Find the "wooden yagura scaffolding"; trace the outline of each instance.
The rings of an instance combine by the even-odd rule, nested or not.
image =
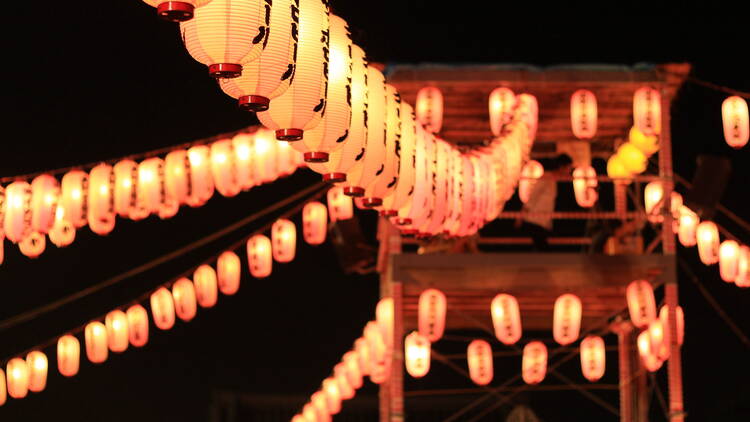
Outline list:
[[[662,203],[660,232],[647,249],[628,254],[525,253],[402,253],[400,234],[385,220],[381,218],[379,269],[381,273],[381,296],[394,298],[395,326],[392,374],[380,389],[380,421],[404,421],[404,396],[403,337],[417,326],[417,300],[422,291],[431,287],[441,290],[448,298],[447,330],[482,330],[491,334],[490,303],[495,294],[507,292],[519,300],[524,331],[551,331],[553,303],[560,294],[572,292],[581,298],[584,308],[581,333],[615,333],[618,340],[619,406],[610,404],[556,372],[555,367],[579,352],[574,346],[550,350],[548,372],[620,418],[624,422],[648,420],[645,377],[635,346],[633,325],[627,320],[625,288],[633,280],[644,279],[664,288],[664,302],[670,309],[668,318],[671,352],[668,362],[668,418],[675,422],[684,421],[680,351],[676,336],[677,280],[675,266],[675,243],[670,210]],[[574,160],[609,157],[632,126],[632,99],[635,90],[645,85],[659,89],[662,97],[662,128],[657,171],[639,176],[643,180],[659,180],[664,185],[664,198],[669,198],[673,187],[669,122],[671,102],[690,68],[682,63],[654,66],[561,66],[542,70],[529,67],[485,65],[450,66],[434,65],[388,67],[389,80],[408,102],[414,103],[417,91],[424,86],[437,86],[444,95],[444,121],[440,136],[448,141],[463,144],[480,143],[490,138],[487,98],[494,88],[505,85],[517,93],[527,92],[536,96],[539,103],[539,128],[531,157],[552,156],[562,151],[573,152]],[[552,219],[618,219],[624,222],[646,222],[646,215],[636,199],[639,184],[625,185],[599,176],[600,183],[614,183],[614,210],[595,212],[553,212]],[[575,140],[570,128],[570,95],[583,87],[597,94],[599,109],[599,129],[594,139],[585,141]],[[508,384],[496,380],[484,390],[493,400],[485,408],[491,410],[507,402],[513,393],[505,394]],[[482,411],[468,419],[470,404],[446,420],[481,420]],[[503,212],[499,218],[517,218],[518,212]],[[533,390],[535,386],[521,386],[518,391]],[[626,200],[629,188],[632,201]]]

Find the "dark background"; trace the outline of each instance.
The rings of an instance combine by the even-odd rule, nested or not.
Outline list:
[[[91,2],[24,2],[7,10],[3,26],[4,78],[3,138],[0,165],[5,176],[89,162],[167,146],[241,128],[256,121],[239,110],[182,48],[176,25],[159,21],[152,8],[137,0]],[[376,276],[344,276],[330,244],[312,248],[299,241],[297,258],[292,264],[276,265],[270,279],[253,281],[245,273],[239,294],[221,298],[215,309],[201,310],[195,320],[164,333],[152,328],[147,347],[111,357],[98,367],[83,359],[80,375],[67,380],[56,374],[55,353],[48,350],[50,378],[45,392],[9,402],[0,410],[0,420],[108,420],[113,421],[208,420],[212,392],[223,390],[302,397],[312,393],[372,316],[378,290]],[[433,62],[528,63],[542,66],[563,63],[620,63],[689,61],[696,77],[750,92],[745,64],[747,32],[740,12],[726,11],[721,16],[656,14],[644,5],[587,18],[577,14],[544,17],[532,12],[487,8],[484,2],[370,2],[333,0],[332,8],[349,22],[355,39],[375,62]],[[159,221],[155,217],[136,223],[118,219],[114,233],[102,238],[83,229],[71,247],[58,250],[53,246],[32,263],[7,242],[5,262],[0,269],[0,320],[76,291],[188,243],[268,205],[318,179],[305,171],[291,178],[226,200],[218,195],[198,210],[183,208],[173,220]],[[681,301],[687,313],[687,339],[683,350],[686,408],[692,420],[748,420],[750,391],[748,350],[731,332],[686,278],[681,278]],[[748,149],[733,151],[723,143],[719,105],[726,95],[689,82],[682,88],[673,108],[673,149],[676,172],[690,179],[697,154],[708,153],[730,156],[735,172],[722,202],[742,217],[750,216],[746,192],[750,160]],[[0,357],[5,358],[87,321],[171,278],[246,234],[247,230],[221,240],[158,269],[14,330],[0,332]],[[615,420],[575,393],[537,393],[522,396],[544,420]],[[720,281],[715,268],[703,268],[693,250],[679,250],[680,255],[689,261],[706,287],[746,333],[750,333],[749,292]],[[425,380],[407,383],[408,388],[471,387],[438,369]],[[514,374],[521,363],[512,359],[498,362],[497,383],[503,374]],[[615,355],[609,354],[607,382],[616,382]],[[582,382],[575,359],[563,372]],[[719,217],[740,238],[750,242],[750,236]],[[703,13],[707,4],[694,3],[688,7]],[[372,216],[364,217],[365,229],[372,229]],[[602,396],[617,404],[616,393]],[[368,386],[363,394],[373,396],[376,390]]]

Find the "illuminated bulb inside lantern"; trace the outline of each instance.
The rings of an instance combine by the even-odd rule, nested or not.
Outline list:
[[[259,136],[255,138],[255,145],[256,153],[259,154],[263,154],[267,152],[271,147],[270,142],[272,142],[264,137]]]
[[[235,152],[237,156],[240,160],[246,160],[248,159],[250,155],[250,151],[249,147],[245,144],[237,144],[239,145],[235,145]]]
[[[227,159],[226,155],[224,154],[216,154],[212,156],[212,157],[216,163],[221,164],[225,163]]]
[[[198,151],[189,150],[188,152],[189,156],[189,159],[191,166],[199,167],[202,163],[202,154]]]

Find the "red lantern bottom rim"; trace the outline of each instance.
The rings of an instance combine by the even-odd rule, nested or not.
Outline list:
[[[385,217],[394,217],[398,215],[398,211],[394,210],[381,210],[379,213],[380,216]]]
[[[412,219],[408,218],[396,218],[393,223],[399,226],[409,225],[412,224]]]
[[[247,95],[239,97],[238,102],[239,108],[246,111],[253,112],[260,112],[267,111],[269,108],[270,101],[267,97],[255,95]]]
[[[178,1],[168,1],[160,3],[157,7],[157,13],[159,17],[167,21],[174,22],[183,22],[192,19],[194,15],[194,6],[189,3]]]
[[[323,175],[322,177],[324,182],[331,183],[338,183],[346,181],[346,173],[339,173],[333,172],[335,173],[328,173]]]
[[[369,198],[365,198],[362,200],[362,204],[364,207],[371,208],[376,207],[382,205],[382,200],[381,198],[371,197],[367,197]]]
[[[228,63],[214,63],[216,64],[209,65],[208,69],[210,77],[228,79],[240,77],[242,72],[242,67],[240,64]]]
[[[304,132],[302,129],[289,128],[285,129],[280,129],[275,131],[275,135],[277,140],[286,141],[298,141],[304,138],[303,137]]]
[[[329,154],[325,152],[315,152],[311,151],[309,152],[305,152],[303,156],[305,162],[310,163],[323,163],[328,162]]]
[[[365,189],[360,187],[352,186],[348,186],[343,189],[343,193],[348,196],[353,197],[361,197],[365,194]]]

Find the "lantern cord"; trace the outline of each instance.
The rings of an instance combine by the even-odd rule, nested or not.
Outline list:
[[[722,308],[719,304],[706,288],[702,284],[689,265],[684,259],[678,257],[680,266],[684,270],[691,282],[695,285],[706,300],[723,321],[725,322],[730,329],[747,348],[750,349],[750,338],[743,332],[726,312]]]
[[[327,185],[325,182],[319,182],[300,191],[264,209],[250,215],[228,226],[185,246],[156,258],[139,266],[114,276],[94,285],[56,301],[6,319],[0,322],[0,332],[4,331],[45,314],[128,279],[195,250],[283,208],[303,198],[314,197],[321,194]]]
[[[668,74],[673,75],[680,77],[684,77],[686,81],[699,85],[703,86],[707,88],[726,93],[746,98],[750,98],[750,92],[746,92],[723,86],[689,75],[685,76],[684,74],[676,72],[671,72],[664,69],[657,69],[657,72],[664,74]]]
[[[720,212],[726,216],[736,224],[742,228],[748,233],[750,233],[750,223],[744,220],[733,212],[725,207],[721,203],[717,203],[717,208]],[[688,189],[692,189],[692,184],[685,179],[681,176],[675,173],[674,176],[677,181]]]
[[[112,165],[119,161],[127,159],[138,160],[154,157],[163,154],[180,149],[187,149],[194,146],[204,145],[220,139],[231,137],[243,133],[253,133],[258,130],[258,126],[250,126],[242,129],[223,133],[176,145],[169,146],[147,151],[105,160],[101,160],[49,170],[45,170],[13,176],[0,177],[0,183],[8,183],[19,180],[30,180],[37,176],[44,174],[55,175],[60,175],[73,170],[80,169],[90,169],[99,164],[104,163]]]

